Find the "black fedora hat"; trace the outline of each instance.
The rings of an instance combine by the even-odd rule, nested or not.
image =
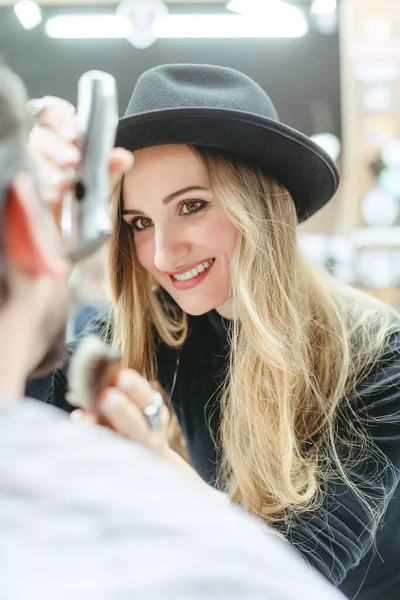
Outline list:
[[[231,69],[217,66],[193,64],[173,64],[159,66],[146,72],[138,79],[124,116],[119,122],[116,144],[132,151],[152,146],[167,144],[178,144],[206,146],[230,152],[256,164],[283,184],[293,197],[296,206],[299,223],[313,214],[331,199],[338,187],[340,178],[335,163],[325,151],[305,135],[280,122],[273,103],[260,86],[244,74]]]

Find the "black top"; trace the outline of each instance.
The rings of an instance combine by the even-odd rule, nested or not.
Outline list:
[[[397,471],[400,467],[400,331],[395,331],[390,337],[381,360],[374,370],[360,386],[352,407],[359,419],[367,423],[370,437],[396,468],[391,472],[377,459],[364,461],[352,475],[359,484],[376,498],[376,505],[382,508],[384,493],[391,493],[383,526],[377,533],[375,545],[365,554],[370,545],[372,535],[367,514],[361,502],[341,480],[333,481],[328,485],[324,506],[320,510],[304,514],[291,524],[289,531],[281,528],[289,540],[305,558],[351,599],[357,594],[357,600],[394,600],[400,596],[400,499],[397,487],[399,476]],[[189,335],[180,353],[176,380],[171,399],[181,425],[192,464],[205,481],[214,485],[217,459],[213,438],[210,431],[217,435],[219,422],[218,389],[222,382],[228,351],[226,327],[228,322],[212,311],[204,315],[189,318]],[[178,353],[160,343],[158,351],[159,382],[170,393],[176,371]],[[66,375],[67,365],[54,373],[47,401],[65,410],[71,410],[65,399]],[[33,381],[27,389],[32,395],[37,397]]]

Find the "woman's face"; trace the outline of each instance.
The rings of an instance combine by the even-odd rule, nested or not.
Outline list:
[[[169,145],[143,149],[134,153],[135,161],[133,168],[123,179],[123,218],[133,228],[135,248],[139,262],[167,291],[184,311],[193,315],[199,315],[215,308],[224,317],[231,318],[230,284],[230,267],[237,236],[237,230],[213,194],[206,170],[201,161],[189,147],[181,145]]]

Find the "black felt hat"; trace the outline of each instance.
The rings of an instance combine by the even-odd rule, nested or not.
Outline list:
[[[244,74],[231,69],[217,66],[193,64],[173,64],[159,66],[144,73],[137,82],[124,116],[119,122],[116,145],[133,151],[152,146],[167,144],[178,144],[206,146],[231,152],[259,166],[282,183],[294,198],[299,222],[305,220],[323,206],[334,194],[338,187],[340,178],[335,163],[323,149],[306,136],[280,122],[273,103],[260,86]]]

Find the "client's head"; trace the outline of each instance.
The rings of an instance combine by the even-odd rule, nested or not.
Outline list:
[[[43,374],[54,367],[64,354],[66,322],[69,302],[66,282],[68,265],[63,255],[61,238],[49,209],[44,204],[40,195],[40,183],[37,179],[34,161],[28,150],[29,122],[26,111],[26,93],[22,81],[6,67],[0,64],[0,350],[3,367],[0,371],[0,388],[14,390],[18,381],[33,373]]]

